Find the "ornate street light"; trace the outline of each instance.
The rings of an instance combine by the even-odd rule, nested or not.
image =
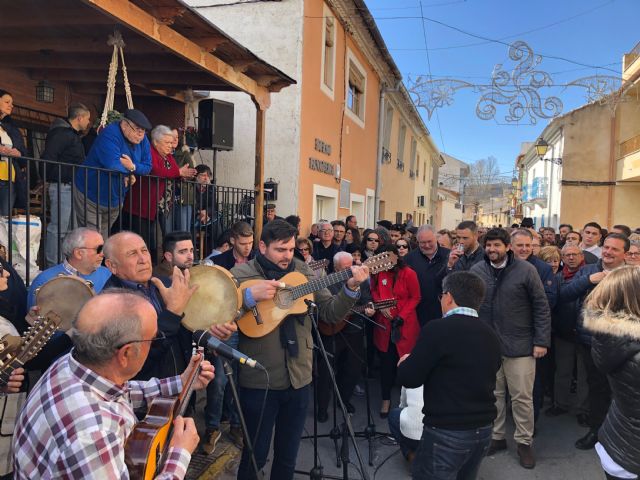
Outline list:
[[[549,146],[549,144],[541,137],[540,136],[535,144],[536,151],[538,156],[542,159],[543,159],[548,150]]]

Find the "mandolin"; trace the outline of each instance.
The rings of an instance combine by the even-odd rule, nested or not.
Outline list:
[[[173,426],[173,420],[178,416],[184,416],[190,398],[194,388],[195,381],[199,374],[201,363],[204,357],[203,349],[199,348],[200,359],[195,363],[190,363],[185,371],[187,379],[180,394],[176,397],[158,397],[154,398],[144,419],[136,424],[125,443],[125,463],[128,469],[130,478],[150,480],[155,478],[165,463],[168,452]]]
[[[256,306],[258,313],[257,318],[261,320],[259,324],[252,311],[245,312],[237,322],[241,332],[249,337],[257,338],[265,336],[277,328],[287,315],[294,314],[301,314],[307,311],[305,300],[313,300],[313,293],[334,284],[348,280],[352,275],[351,268],[318,278],[309,281],[305,275],[295,271],[287,274],[280,280],[285,286],[278,289],[273,299],[258,302]],[[383,252],[366,260],[363,264],[369,268],[371,275],[393,268],[397,262],[397,256],[392,252]],[[239,287],[243,290],[263,281],[264,280],[249,280],[242,283]]]
[[[397,305],[397,301],[394,297],[390,299],[387,299],[376,302],[369,302],[368,304],[355,306],[351,309],[352,312],[363,313],[366,308],[373,308],[374,310],[378,310],[386,308],[391,308]],[[332,336],[343,330],[347,324],[347,318],[351,315],[349,314],[344,319],[337,323],[331,324],[321,321],[317,324],[321,333],[326,336]]]
[[[28,330],[24,333],[22,337],[6,336],[2,338],[2,344],[7,346],[0,353],[0,387],[5,386],[8,382],[12,372],[18,368],[23,367],[25,363],[34,358],[56,331],[61,322],[61,317],[51,310],[45,317],[40,316]]]

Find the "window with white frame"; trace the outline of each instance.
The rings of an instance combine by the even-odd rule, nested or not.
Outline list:
[[[346,66],[347,74],[345,79],[347,115],[362,127],[364,127],[365,115],[366,85],[366,71],[350,50],[348,50]]]

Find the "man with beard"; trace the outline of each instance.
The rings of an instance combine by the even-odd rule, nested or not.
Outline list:
[[[530,469],[535,467],[535,458],[532,446],[534,427],[533,392],[536,359],[545,356],[550,344],[550,309],[542,283],[535,268],[527,262],[517,259],[510,250],[510,237],[504,229],[490,229],[485,236],[485,261],[475,265],[471,270],[484,280],[487,288],[486,295],[479,313],[480,319],[492,326],[499,337],[502,349],[502,364],[497,374],[495,395],[498,414],[494,424],[491,445],[487,455],[492,455],[501,450],[506,450],[506,393],[507,387],[511,398],[512,412],[516,428],[514,437],[521,466]]]
[[[173,273],[173,268],[177,267],[181,270],[189,269],[193,266],[194,260],[194,248],[191,233],[184,231],[176,231],[165,235],[163,239],[163,261],[153,269],[153,275],[157,277],[171,277]]]
[[[448,271],[469,271],[473,265],[484,260],[484,250],[480,245],[478,239],[478,228],[475,222],[471,221],[463,221],[458,226],[456,230],[456,237],[457,245],[462,245],[462,250],[459,248],[453,248],[449,255],[447,266]]]

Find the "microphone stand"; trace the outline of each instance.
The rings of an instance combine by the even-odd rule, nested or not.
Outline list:
[[[375,423],[372,416],[369,383],[369,367],[367,359],[368,350],[368,346],[366,330],[366,322],[369,322],[375,326],[385,329],[386,327],[378,323],[371,318],[361,313],[352,311],[351,313],[365,320],[363,324],[362,332],[364,368],[364,380],[367,416],[367,425],[363,431],[354,433],[357,437],[366,438],[368,442],[369,452],[369,465],[374,466],[373,460],[375,455],[375,447],[374,440],[377,435],[388,436],[391,434],[377,432]]]
[[[253,449],[253,444],[248,431],[238,395],[233,373],[233,369],[227,360],[223,359],[224,372],[227,378],[232,394],[233,399],[236,406],[242,429],[245,441],[244,448],[247,448],[249,453],[252,465],[257,479],[264,479],[264,474],[258,468]]]
[[[364,466],[361,454],[356,441],[356,438],[351,421],[337,386],[335,376],[325,348],[320,336],[320,333],[316,319],[317,309],[316,304],[308,300],[304,300],[308,307],[307,314],[311,321],[324,363],[326,365],[334,390],[334,394],[341,408],[345,422],[343,432],[343,440],[341,448],[341,457],[343,472],[342,477],[322,474],[322,466],[318,467],[317,434],[317,390],[314,383],[314,468],[309,472],[296,471],[296,473],[309,474],[311,479],[318,478],[327,478],[339,480],[349,480],[348,474],[349,454],[349,437],[354,447],[362,475],[365,480],[369,480],[369,476]]]

